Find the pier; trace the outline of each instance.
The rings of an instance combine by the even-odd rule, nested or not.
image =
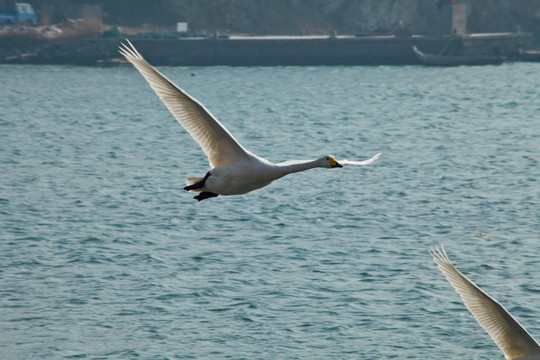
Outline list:
[[[496,53],[510,60],[519,60],[518,48],[529,48],[533,40],[532,35],[528,33],[494,33],[438,36],[412,35],[403,36],[397,35],[362,36],[345,35],[317,36],[219,36],[203,38],[152,38],[133,36],[128,37],[152,64],[160,66],[303,66],[332,65],[409,65],[420,64],[412,49],[413,45],[426,52],[436,54],[444,50],[450,42],[459,42],[460,51],[465,55],[492,55]],[[0,39],[0,62],[7,63],[92,65],[107,63],[118,57],[118,45],[125,38],[90,38],[80,39],[36,42],[31,40],[25,48],[24,40],[19,40],[16,54],[7,39]]]

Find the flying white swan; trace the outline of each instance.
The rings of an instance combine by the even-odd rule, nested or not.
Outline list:
[[[333,156],[328,155],[316,160],[304,161],[291,161],[274,164],[246,150],[214,116],[199,102],[177,86],[148,63],[127,39],[129,45],[121,44],[120,52],[143,76],[176,119],[199,144],[209,159],[211,168],[203,178],[190,177],[186,178],[187,185],[184,190],[199,193],[195,198],[199,201],[220,195],[235,195],[244,194],[267,185],[285,175],[318,167],[329,168],[343,167]],[[371,163],[379,157],[380,153],[370,159],[363,161],[344,161],[343,164],[358,165],[366,165]]]
[[[429,251],[441,271],[460,296],[466,307],[473,315],[479,324],[484,328],[504,354],[506,359],[535,360],[540,360],[540,346],[523,327],[511,315],[502,305],[483,291],[453,266],[442,245],[440,249],[437,246]]]

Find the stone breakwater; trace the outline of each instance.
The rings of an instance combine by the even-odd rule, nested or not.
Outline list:
[[[393,35],[379,36],[297,36],[229,37],[166,39],[153,39],[130,37],[130,39],[144,55],[146,59],[154,65],[179,66],[210,66],[219,65],[242,66],[306,65],[406,65],[419,63],[412,49],[413,45],[428,53],[439,53],[452,42],[457,42],[460,53],[464,55],[490,55],[497,54],[506,57],[510,60],[518,60],[518,47],[529,48],[532,43],[532,35],[527,33],[498,33],[494,34],[474,34],[458,37],[397,36]],[[123,38],[91,38],[56,41],[31,39],[0,39],[0,62],[5,63],[95,65],[117,65],[122,64],[117,48]]]

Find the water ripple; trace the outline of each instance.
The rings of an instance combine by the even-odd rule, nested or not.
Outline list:
[[[186,176],[202,176],[207,170],[207,159],[132,68],[106,69],[42,66],[3,66],[0,83],[0,202],[0,322],[2,358],[175,359],[233,358],[238,359],[461,359],[503,358],[432,263],[426,249],[436,243],[444,243],[460,269],[508,307],[533,335],[538,336],[538,268],[540,127],[535,119],[540,107],[537,84],[540,68],[534,64],[517,64],[494,67],[439,69],[420,67],[392,67],[162,68],[163,72],[203,102],[247,148],[275,162],[334,153],[338,158],[361,159],[382,151],[383,155],[374,165],[290,175],[259,191],[239,197],[221,197],[198,203],[181,190]]]

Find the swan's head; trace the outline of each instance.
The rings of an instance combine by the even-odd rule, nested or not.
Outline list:
[[[322,165],[322,167],[331,168],[335,168],[337,167],[340,168],[344,166],[339,163],[338,163],[334,156],[330,155],[328,155],[321,158],[320,161]]]

